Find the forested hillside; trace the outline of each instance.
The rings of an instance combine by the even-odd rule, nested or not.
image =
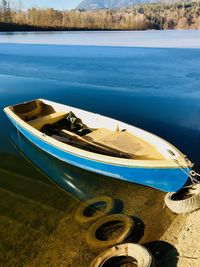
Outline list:
[[[200,29],[200,2],[164,4],[143,4],[128,8],[109,10],[111,9],[95,10],[82,10],[60,11],[52,9],[40,9],[32,8],[25,11],[16,10],[12,10],[6,0],[3,0],[0,9],[0,30],[28,30],[32,29],[39,30],[71,30],[135,30],[158,29]]]

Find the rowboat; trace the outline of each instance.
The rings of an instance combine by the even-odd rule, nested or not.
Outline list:
[[[192,164],[187,157],[171,144],[163,139],[151,133],[120,121],[97,114],[73,107],[42,99],[37,99],[31,101],[6,107],[4,111],[19,133],[20,133],[31,142],[42,150],[62,161],[80,168],[107,176],[151,187],[168,192],[179,190],[185,183],[188,179]]]

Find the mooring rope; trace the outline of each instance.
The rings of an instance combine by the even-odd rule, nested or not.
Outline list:
[[[195,177],[200,177],[200,173],[195,172],[197,171],[191,170],[187,167],[186,169],[187,169],[186,171],[178,161],[177,159],[173,159],[173,160],[179,167],[182,171],[184,173],[189,176],[187,177],[190,178],[191,181],[193,185],[200,184],[200,180],[197,178]]]
[[[190,171],[190,176],[189,176],[193,184],[200,184],[200,180],[197,178],[195,177],[200,177],[200,174],[193,170]]]

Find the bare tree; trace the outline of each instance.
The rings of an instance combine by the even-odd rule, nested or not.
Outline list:
[[[7,23],[11,22],[11,11],[9,1],[3,0],[1,2],[1,11],[2,15],[1,13],[2,20],[3,22],[7,22]]]
[[[18,24],[34,27],[39,27],[45,29],[88,29],[98,29],[103,30],[110,29],[133,30],[158,29],[173,29],[177,28],[190,29],[200,29],[200,2],[192,2],[165,4],[143,4],[127,8],[110,10],[109,9],[99,10],[82,10],[60,11],[51,8],[45,9],[33,8],[26,10],[10,10],[9,0],[0,0],[0,22],[12,22]]]

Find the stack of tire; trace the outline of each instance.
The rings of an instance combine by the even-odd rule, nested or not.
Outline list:
[[[153,257],[149,251],[144,247],[140,245],[133,243],[126,243],[127,238],[129,237],[133,229],[134,223],[133,219],[129,216],[124,214],[116,213],[116,201],[112,198],[108,196],[102,196],[90,199],[85,202],[80,204],[75,213],[75,220],[83,227],[87,229],[86,238],[88,244],[92,247],[96,249],[107,249],[99,254],[94,260],[89,267],[106,267],[113,266],[111,267],[130,266],[147,267],[151,267],[155,266],[155,262]],[[106,235],[107,231],[111,226],[111,230],[108,236]],[[120,229],[117,233],[117,228]]]

